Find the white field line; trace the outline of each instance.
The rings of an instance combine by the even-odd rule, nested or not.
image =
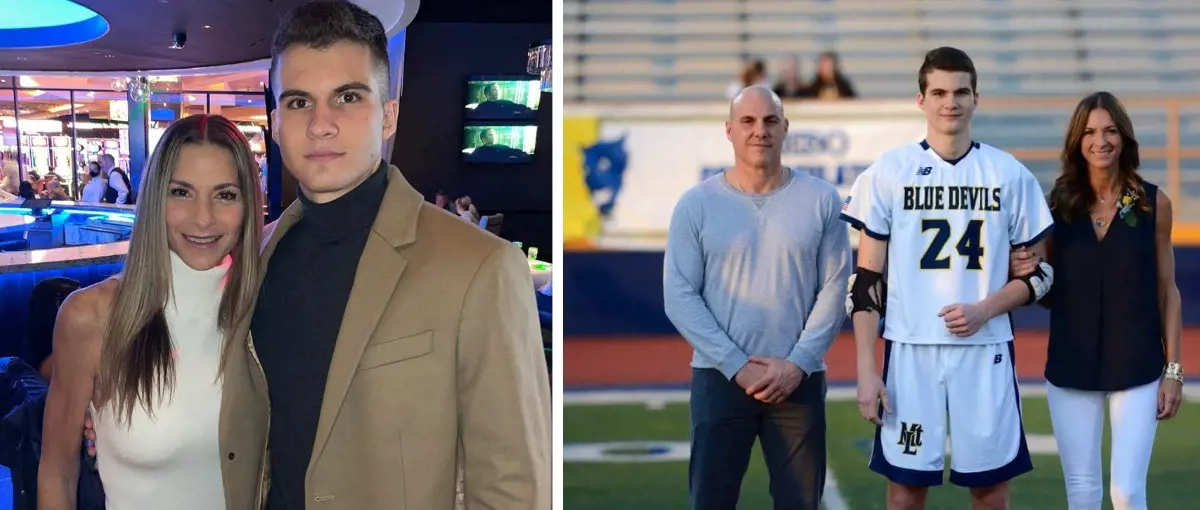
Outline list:
[[[832,470],[827,469],[826,474],[826,479],[822,503],[826,510],[848,510],[848,505],[845,500],[838,487],[836,479]]]

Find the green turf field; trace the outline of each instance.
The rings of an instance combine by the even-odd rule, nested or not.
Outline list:
[[[569,451],[564,462],[564,500],[569,510],[667,510],[687,508],[687,460],[644,462],[583,462],[571,460]],[[681,447],[688,439],[688,407],[683,402],[663,406],[631,405],[574,405],[568,400],[564,408],[564,437],[570,453],[577,444],[628,441],[680,442]],[[1149,480],[1149,507],[1160,510],[1200,508],[1196,495],[1188,495],[1200,482],[1200,404],[1194,400],[1184,404],[1177,418],[1159,425]],[[862,420],[853,401],[830,401],[828,405],[829,465],[837,481],[838,490],[849,509],[884,509],[885,480],[866,468],[874,428]],[[1057,509],[1066,507],[1061,468],[1055,453],[1034,453],[1035,470],[1014,482],[1012,509]],[[771,509],[766,472],[760,453],[756,451],[744,482],[740,509]],[[1043,397],[1024,397],[1026,431],[1032,440],[1037,435],[1052,435],[1046,403]],[[931,491],[927,509],[968,509],[966,490],[947,484]],[[637,449],[609,452],[619,455],[641,452]],[[1103,454],[1107,465],[1107,443]]]

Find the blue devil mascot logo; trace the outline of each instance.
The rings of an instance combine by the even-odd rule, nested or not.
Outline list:
[[[590,191],[592,199],[602,217],[609,217],[623,184],[623,175],[626,171],[628,156],[624,146],[625,135],[616,140],[600,141],[582,149],[585,174],[585,181]]]

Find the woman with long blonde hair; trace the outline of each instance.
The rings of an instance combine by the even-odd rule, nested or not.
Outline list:
[[[259,174],[247,141],[234,123],[222,117],[202,115],[179,120],[166,130],[148,163],[141,187],[128,255],[121,274],[71,294],[61,307],[54,333],[54,370],[46,405],[38,491],[39,509],[74,509],[84,417],[90,410],[98,435],[99,470],[110,510],[161,508],[176,510],[224,508],[218,440],[218,421],[222,394],[220,376],[223,354],[237,328],[251,316],[259,284],[258,252],[262,226]]]

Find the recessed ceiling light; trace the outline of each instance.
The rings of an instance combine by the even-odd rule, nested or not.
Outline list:
[[[212,28],[211,25],[204,25],[203,28],[206,29],[210,29]]]

